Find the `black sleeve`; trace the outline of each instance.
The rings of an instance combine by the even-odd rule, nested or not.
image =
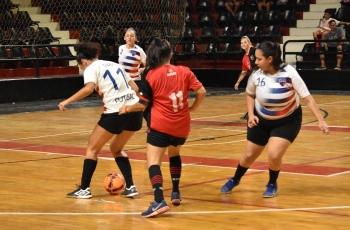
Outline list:
[[[147,78],[142,78],[140,84],[139,91],[141,95],[149,100],[150,101],[145,101],[141,99],[140,100],[139,102],[142,104],[147,104],[151,103],[153,96],[152,88],[151,87],[149,83],[146,79]]]

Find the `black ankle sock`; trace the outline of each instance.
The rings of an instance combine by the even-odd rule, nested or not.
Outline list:
[[[172,180],[173,190],[171,191],[175,192],[179,192],[179,184],[181,175],[182,165],[181,157],[180,156],[170,157],[169,160],[170,172]]]
[[[151,165],[148,170],[149,171],[149,175],[153,189],[154,193],[154,197],[156,202],[159,203],[164,200],[163,191],[163,187],[162,189],[163,183],[163,179],[161,171],[159,165]]]
[[[248,168],[243,167],[239,164],[238,164],[235,174],[233,178],[233,180],[234,180],[238,183],[241,179],[244,174],[245,174],[248,169]]]
[[[85,189],[84,190],[89,187],[90,187],[90,184],[92,177],[97,165],[97,161],[90,159],[85,159],[84,162],[82,175],[81,184],[81,189]]]
[[[129,161],[128,157],[116,157],[115,160],[124,178],[126,183],[126,187],[128,188],[133,185],[134,185],[132,177],[132,173],[130,161]]]
[[[270,169],[269,170],[269,176],[270,178],[268,184],[275,184],[277,183],[277,179],[279,175],[280,170],[276,171],[274,171]]]

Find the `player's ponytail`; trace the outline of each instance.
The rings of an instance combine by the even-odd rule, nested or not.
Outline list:
[[[171,50],[169,42],[165,40],[158,37],[156,37],[151,43],[147,51],[146,65],[145,70],[142,75],[143,78],[147,76],[147,73],[151,70],[161,66],[168,62],[171,57]]]
[[[282,61],[281,56],[281,49],[279,44],[278,43],[274,43],[270,41],[263,41],[258,47],[259,51],[260,49],[262,53],[265,58],[267,58],[271,56],[273,59],[272,64],[275,69],[278,70],[285,67],[285,63]]]

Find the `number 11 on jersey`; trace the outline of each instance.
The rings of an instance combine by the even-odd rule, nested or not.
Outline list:
[[[183,93],[184,92],[180,91],[175,94],[176,93],[170,93],[172,94],[168,97],[171,99],[173,107],[174,112],[178,112],[179,108],[182,109],[184,108],[183,99]]]

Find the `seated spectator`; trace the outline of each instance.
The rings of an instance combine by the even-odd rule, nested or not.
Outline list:
[[[342,8],[350,8],[350,0],[341,0],[341,2],[340,3]]]
[[[331,18],[331,14],[329,10],[326,9],[324,12],[324,17],[321,19],[320,20],[319,28],[318,30],[313,32],[313,34],[314,40],[318,40],[318,36],[321,35],[321,39],[324,40],[327,33],[330,31],[329,24],[330,21],[333,20],[336,22],[336,25],[342,24],[346,24],[349,25],[350,23],[338,21],[333,18]],[[318,42],[315,43],[316,47],[317,52],[318,51],[320,47],[320,43]]]
[[[267,8],[266,9],[266,15],[269,15],[271,9],[271,5],[275,4],[274,3],[274,0],[257,0],[258,9],[259,11],[263,11],[263,7]]]
[[[227,0],[227,2],[225,4],[226,9],[230,12],[233,17],[235,17],[235,16],[239,9],[241,5],[243,5],[245,0]]]
[[[340,41],[331,41],[334,40],[345,40],[345,33],[343,29],[339,27],[337,27],[337,24],[335,20],[330,20],[329,23],[330,31],[326,34],[325,39],[326,40],[330,40],[329,42],[325,42],[324,45],[320,51],[325,52],[342,52],[347,50],[348,46],[348,42]],[[343,53],[338,53],[336,54],[337,58],[337,64],[335,68],[333,69],[337,70],[341,70],[341,62],[343,57]],[[315,69],[318,70],[326,70],[325,58],[325,54],[320,54],[321,66],[321,67]]]

